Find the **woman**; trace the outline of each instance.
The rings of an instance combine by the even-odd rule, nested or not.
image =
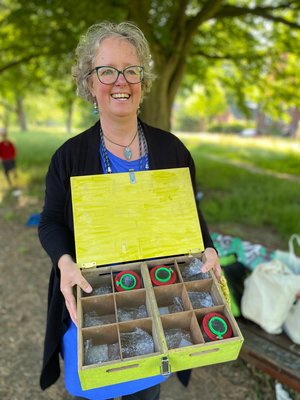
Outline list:
[[[77,83],[78,93],[93,104],[99,110],[100,120],[93,127],[68,141],[58,149],[52,158],[46,180],[46,196],[39,229],[41,243],[51,258],[53,263],[49,286],[48,313],[43,367],[40,386],[44,389],[53,384],[59,376],[59,351],[64,359],[65,379],[66,387],[71,394],[85,398],[99,400],[123,395],[123,399],[145,399],[154,400],[159,398],[159,383],[165,379],[160,376],[144,379],[122,384],[82,392],[77,375],[76,306],[73,289],[77,284],[87,293],[92,292],[92,287],[84,278],[75,262],[74,237],[70,191],[70,176],[123,172],[130,169],[139,170],[189,167],[193,183],[195,186],[195,168],[190,154],[183,144],[173,134],[148,126],[136,117],[144,94],[149,91],[153,77],[151,70],[151,58],[147,42],[142,32],[132,23],[122,23],[118,25],[110,23],[103,23],[92,26],[81,40],[77,48],[77,63],[73,70]],[[199,212],[206,257],[205,270],[213,269],[220,277],[220,268],[216,251],[213,247],[205,222]]]

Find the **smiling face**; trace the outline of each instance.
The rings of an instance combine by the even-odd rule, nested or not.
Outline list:
[[[117,81],[113,84],[104,84],[99,81],[96,73],[93,73],[90,78],[90,89],[93,96],[96,97],[101,117],[109,118],[124,117],[136,117],[142,94],[141,83],[133,84],[128,84],[123,75],[119,74]],[[128,40],[114,37],[110,37],[103,40],[100,45],[99,49],[94,59],[93,68],[100,66],[110,66],[122,71],[125,67],[140,65],[140,62],[137,56],[135,48]]]

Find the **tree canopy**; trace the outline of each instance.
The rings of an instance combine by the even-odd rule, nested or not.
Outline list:
[[[148,123],[169,129],[171,112],[175,97],[182,84],[184,76],[190,75],[190,85],[194,82],[205,85],[205,72],[211,65],[217,65],[222,71],[222,82],[229,87],[240,99],[249,89],[250,84],[257,83],[256,96],[261,97],[267,81],[269,90],[269,96],[273,98],[283,96],[296,106],[300,103],[291,86],[295,80],[299,81],[299,73],[295,73],[299,59],[300,5],[298,0],[146,0],[99,0],[95,2],[66,0],[62,2],[58,0],[0,0],[0,36],[1,50],[0,73],[1,81],[0,96],[2,102],[10,103],[14,99],[52,85],[54,81],[71,81],[70,69],[74,59],[74,51],[80,36],[92,24],[106,20],[120,21],[127,20],[134,21],[143,31],[150,44],[155,70],[157,77],[151,92],[145,100],[142,109],[143,117]],[[71,83],[64,83],[61,90],[69,100]]]

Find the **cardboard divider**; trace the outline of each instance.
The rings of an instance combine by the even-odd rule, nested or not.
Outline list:
[[[228,305],[226,303],[224,306],[224,311],[223,311],[225,316],[229,321],[231,325],[233,332],[233,336],[236,337],[241,337],[242,335],[242,334],[239,327],[230,310]]]
[[[220,305],[224,304],[224,301],[220,295],[213,279],[206,279],[202,280],[185,282],[185,288],[188,293],[189,300],[193,309],[206,308],[214,307]],[[209,297],[203,299],[202,304],[197,305],[191,300],[192,298],[191,292],[209,293],[210,294],[213,305],[211,306],[205,304],[209,304]]]
[[[230,323],[233,330],[234,337],[236,337],[243,338],[242,334],[236,321],[234,318],[229,306],[226,301],[225,297],[222,291],[218,281],[213,271],[212,270],[211,274],[213,282],[212,289],[213,297],[217,300],[218,304],[223,304],[224,306],[224,314],[228,319]]]
[[[161,320],[164,332],[166,338],[166,331],[170,329],[174,330],[175,329],[186,331],[189,333],[192,340],[192,345],[200,344],[204,343],[204,341],[197,319],[193,311],[188,311],[178,314],[170,314],[161,316]],[[169,350],[171,348],[168,346]],[[168,345],[168,340],[167,343]]]
[[[213,281],[213,282],[211,290],[211,294],[213,298],[215,303],[219,305],[222,304],[227,304],[222,291],[219,285],[219,284],[215,278]]]
[[[174,306],[174,297],[178,297],[182,300],[183,306],[184,311],[190,310],[192,308],[185,289],[183,284],[179,283],[180,284],[176,284],[158,287],[154,287],[154,292],[157,305],[158,308],[165,308],[165,311],[167,311],[167,307]],[[169,313],[176,312],[169,309]],[[158,312],[161,314],[163,313],[160,311]],[[172,307],[175,309],[177,307]]]
[[[184,283],[184,280],[182,276],[182,272],[181,274],[183,268],[185,268],[183,267],[189,264],[185,261],[183,261],[175,260],[175,264],[178,278],[178,282]]]
[[[225,309],[224,305],[220,305],[216,306],[208,308],[203,308],[195,310],[194,309],[194,313],[199,323],[200,321],[201,323],[202,318],[206,315],[211,312],[216,312],[226,316],[225,313]]]
[[[202,253],[196,253],[190,256],[184,255],[166,257],[154,259],[147,260],[147,264],[149,268],[151,268],[157,265],[165,264],[175,265],[177,261],[177,263],[184,263],[188,261],[186,260],[190,260],[194,257],[196,257],[198,258],[202,256]]]
[[[212,291],[213,281],[212,279],[204,279],[206,280],[201,280],[184,282],[184,285],[186,289],[188,292],[195,291],[206,291],[210,292]]]
[[[146,319],[141,319],[139,320],[122,322],[118,324],[118,327],[121,345],[122,359],[137,357],[141,357],[143,355],[147,356],[149,354],[153,354],[160,351],[159,338],[157,333],[154,328],[153,321],[150,317]],[[138,356],[132,356],[128,357],[124,356],[124,349],[125,343],[122,338],[122,333],[127,333],[134,332],[135,328],[139,328],[148,333],[152,337],[154,346],[154,352],[150,353],[146,353]],[[135,342],[136,345],[140,345],[136,340]]]
[[[180,281],[183,283],[189,282],[206,280],[207,279],[211,279],[211,275],[210,271],[206,273],[204,273],[201,277],[201,271],[199,268],[199,272],[194,277],[192,276],[188,278],[184,276],[184,272],[185,268],[189,266],[191,261],[193,260],[189,259],[185,259],[187,260],[183,261],[176,260],[175,263],[179,272],[178,274],[180,277]],[[202,255],[198,255],[197,257],[192,257],[199,259],[201,262]],[[205,276],[208,275],[208,277]]]
[[[119,349],[121,349],[120,345],[120,341],[118,329],[116,324],[106,325],[107,326],[95,327],[83,328],[81,331],[79,343],[80,344],[78,351],[78,362],[83,366],[89,366],[92,364],[87,364],[85,358],[85,347],[88,340],[92,341],[92,346],[105,345],[110,345],[118,343]],[[119,350],[119,356],[118,360],[122,359],[121,358],[121,353]],[[113,362],[109,360],[106,362],[110,363]]]
[[[116,314],[115,304],[114,299],[114,294],[108,294],[106,295],[102,295],[100,300],[98,296],[95,297],[85,298],[82,299],[82,326],[85,327],[91,326],[95,326],[97,324],[89,325],[93,322],[90,320],[94,317],[95,323],[98,319],[99,325],[112,324],[117,321]]]
[[[176,283],[183,283],[183,281],[181,273],[179,266],[179,263],[177,259],[175,257],[174,264],[174,271],[175,271],[177,276],[177,280]]]
[[[213,282],[212,289],[213,296],[217,299],[218,303],[219,304],[223,304],[224,306],[224,314],[228,319],[232,327],[233,331],[235,337],[239,337],[241,338],[243,337],[238,325],[236,321],[233,316],[232,311],[231,313],[230,307],[227,303],[224,295],[218,282],[218,281],[213,272],[211,274]]]
[[[149,271],[149,266],[145,261],[141,266],[141,270],[144,281],[147,297],[147,303],[151,310],[151,315],[153,322],[153,331],[155,335],[154,339],[156,344],[158,347],[161,354],[165,353],[167,351],[167,347],[165,339],[163,334],[163,330],[158,309],[153,287],[152,284]]]
[[[118,334],[118,325],[116,324],[109,324],[111,325],[92,327],[87,327],[82,329],[82,335],[83,341],[87,340],[88,339],[92,339],[95,345],[104,344],[110,344],[114,343],[119,339]]]
[[[91,271],[82,271],[83,275],[87,281],[92,285],[93,291],[90,293],[85,293],[82,289],[80,293],[82,297],[88,297],[102,295],[106,294],[113,293],[113,286],[111,272],[110,268],[106,268],[102,270],[98,269],[95,269]]]
[[[123,309],[125,310],[130,309],[137,308],[143,305],[146,307],[147,313],[147,317],[152,316],[152,312],[145,289],[136,290],[124,292],[120,292],[115,294],[115,298],[117,315],[117,322],[124,322],[123,318],[119,318],[119,312]],[[135,316],[135,318],[130,319],[142,318],[146,317],[140,317]]]
[[[77,298],[76,297],[77,303],[77,313],[78,329],[79,331],[82,327],[83,316],[82,305],[82,297],[81,299],[82,292],[81,288],[78,286],[76,286],[75,290]],[[81,336],[80,334],[79,336]]]

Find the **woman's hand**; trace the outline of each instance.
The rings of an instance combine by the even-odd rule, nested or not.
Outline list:
[[[201,272],[208,272],[209,270],[213,270],[215,274],[218,281],[220,281],[221,275],[221,268],[218,255],[215,249],[211,247],[205,249],[203,259],[204,264],[203,265],[201,269]]]
[[[77,264],[73,260],[70,255],[66,254],[61,256],[58,262],[58,267],[60,270],[61,276],[60,285],[60,289],[65,299],[66,306],[69,312],[71,318],[73,322],[77,325],[77,314],[76,301],[73,292],[73,287],[76,285],[80,286],[81,289],[87,293],[89,293],[92,291],[92,287],[88,282],[82,275],[80,270]]]

